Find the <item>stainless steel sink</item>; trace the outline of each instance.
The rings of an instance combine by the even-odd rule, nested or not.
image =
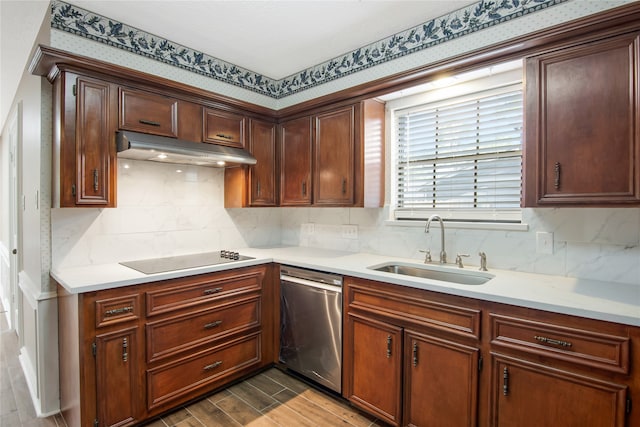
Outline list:
[[[461,271],[452,271],[442,267],[391,262],[371,266],[367,268],[372,270],[410,276],[460,284],[471,285],[481,285],[491,280],[494,276],[487,273],[459,270]]]

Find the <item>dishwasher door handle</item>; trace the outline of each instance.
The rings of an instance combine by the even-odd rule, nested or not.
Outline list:
[[[299,278],[290,276],[286,276],[280,275],[281,282],[287,282],[315,288],[335,292],[342,293],[342,286],[338,285],[332,285],[314,281]]]

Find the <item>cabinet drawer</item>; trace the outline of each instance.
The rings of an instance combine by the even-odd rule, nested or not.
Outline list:
[[[232,334],[239,331],[248,329],[260,325],[260,314],[261,310],[260,297],[256,296],[220,306],[213,310],[209,308],[185,315],[179,316],[156,322],[146,324],[147,350],[147,359],[151,362],[174,355],[178,353]]]
[[[448,332],[467,337],[478,339],[480,335],[480,310],[444,303],[397,292],[365,286],[350,284],[350,308],[395,319],[402,324],[408,323]]]
[[[627,374],[629,370],[629,338],[599,333],[512,317],[490,314],[491,324],[491,345],[498,347],[504,347],[561,360],[593,368]]]
[[[230,276],[216,274],[191,277],[174,281],[177,286],[146,292],[146,315],[150,316],[223,299],[238,294],[260,290],[265,272],[264,268],[233,272]]]
[[[206,109],[204,113],[204,142],[207,142],[243,148],[245,144],[245,138],[244,134],[245,120],[243,116],[218,110]]]
[[[129,130],[171,137],[177,137],[177,100],[159,95],[122,88],[119,88],[119,128]]]
[[[95,301],[96,319],[96,328],[102,327],[114,324],[126,322],[139,319],[141,310],[140,305],[140,298],[139,294],[133,294],[124,296],[109,298],[99,299]]]
[[[261,351],[261,336],[259,332],[246,337],[240,338],[228,343],[183,359],[147,371],[147,398],[150,410],[167,402],[204,388],[218,380],[240,370],[259,363]]]

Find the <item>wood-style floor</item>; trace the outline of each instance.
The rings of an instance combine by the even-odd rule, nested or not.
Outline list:
[[[293,427],[316,426],[347,426],[369,427],[383,424],[349,406],[342,401],[322,393],[303,382],[276,369],[270,369],[247,380],[155,420],[146,425],[150,427],[250,426],[254,427],[271,426]],[[0,305],[0,427],[65,427],[64,419],[58,415],[47,418],[37,418],[31,400],[25,379],[18,361],[18,339],[14,331],[8,329],[5,314]]]

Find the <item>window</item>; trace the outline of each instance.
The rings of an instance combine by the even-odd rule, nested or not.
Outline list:
[[[520,204],[522,167],[522,83],[489,88],[484,85],[480,90],[476,84],[473,92],[405,108],[398,109],[393,112],[395,140],[394,185],[395,219],[423,219],[436,212],[444,218],[466,221],[520,222],[521,216]]]

